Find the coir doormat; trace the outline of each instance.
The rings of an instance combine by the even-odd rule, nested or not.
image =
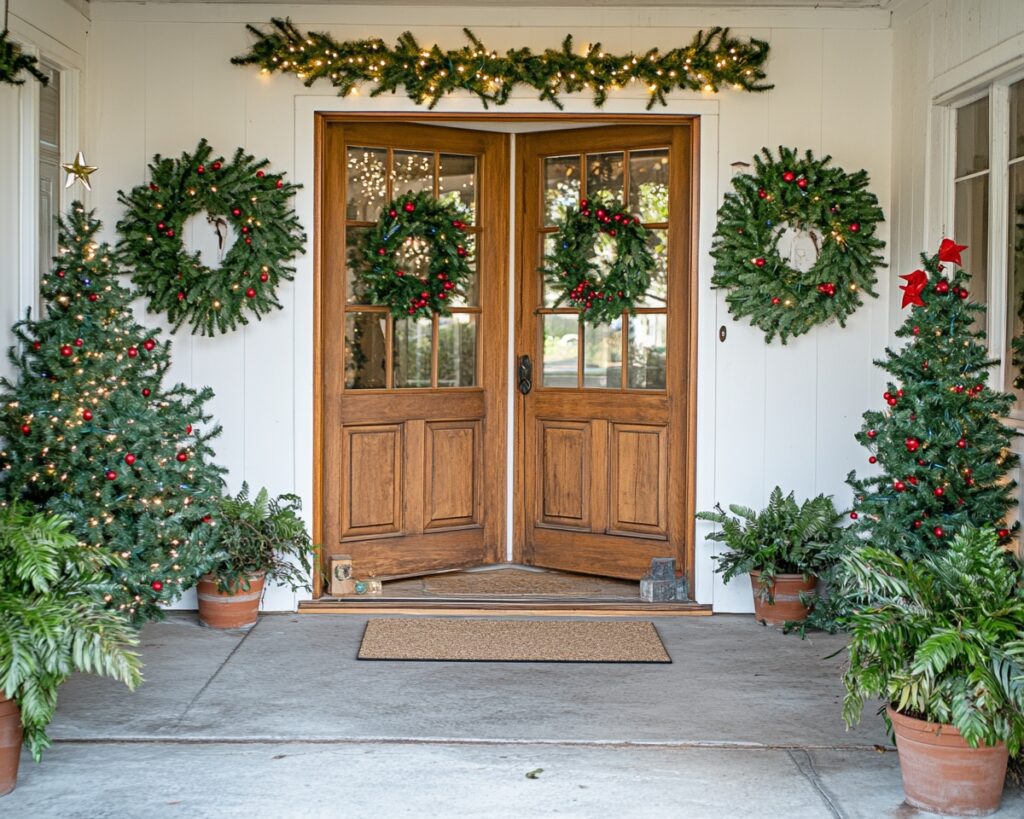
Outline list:
[[[492,662],[640,663],[668,663],[672,661],[651,621],[583,621],[482,619],[468,618],[383,618],[368,621],[358,655],[359,660]]]

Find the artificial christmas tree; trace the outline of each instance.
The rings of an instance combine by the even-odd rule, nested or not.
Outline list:
[[[875,362],[891,376],[884,397],[889,409],[864,413],[864,425],[856,437],[870,452],[869,462],[881,467],[881,474],[859,479],[853,471],[847,479],[854,492],[853,532],[903,557],[914,558],[945,548],[953,535],[964,525],[994,529],[1004,544],[1014,532],[1005,523],[1006,512],[1014,505],[1014,483],[1006,476],[1018,461],[1008,448],[1016,432],[1001,422],[1013,406],[1013,396],[990,389],[985,383],[991,366],[983,332],[974,323],[986,308],[969,300],[969,274],[960,268],[963,247],[945,238],[935,256],[922,255],[923,268],[905,276],[903,307],[911,306],[910,315],[895,335],[910,341],[901,351],[886,350],[885,360]]]
[[[79,541],[102,546],[120,555],[125,565],[113,570],[117,588],[108,603],[136,620],[159,616],[158,604],[173,600],[205,570],[214,523],[213,510],[222,488],[221,470],[212,463],[209,443],[220,427],[200,428],[210,420],[202,406],[213,394],[208,388],[198,392],[180,384],[166,389],[161,381],[170,363],[170,345],[136,322],[129,305],[134,294],[117,282],[118,269],[109,247],[95,242],[100,223],[77,202],[60,226],[60,251],[51,274],[41,281],[46,316],[17,323],[13,330],[21,348],[9,351],[18,374],[15,382],[0,378],[0,503],[21,499],[71,518]]]

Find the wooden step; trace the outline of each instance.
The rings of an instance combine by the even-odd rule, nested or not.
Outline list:
[[[297,607],[300,614],[339,614],[364,616],[368,614],[492,615],[498,613],[537,616],[644,616],[656,617],[677,616],[708,616],[712,614],[712,605],[689,602],[651,603],[640,601],[573,599],[533,599],[525,600],[485,598],[434,599],[389,597],[383,598],[360,597],[356,599],[325,599],[301,601]]]

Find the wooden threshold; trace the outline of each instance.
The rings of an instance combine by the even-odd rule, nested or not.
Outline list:
[[[322,599],[300,601],[298,607],[299,614],[335,614],[364,616],[370,614],[449,615],[453,616],[492,615],[498,613],[534,616],[588,616],[592,617],[637,616],[665,617],[680,616],[711,616],[712,605],[689,602],[659,603],[576,599],[572,600],[530,600],[438,599],[434,600],[390,598],[384,599]]]

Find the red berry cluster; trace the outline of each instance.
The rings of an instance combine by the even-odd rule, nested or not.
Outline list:
[[[817,291],[821,294],[831,297],[835,297],[836,289],[835,284],[831,282],[825,282],[827,283],[822,283],[817,286]]]

